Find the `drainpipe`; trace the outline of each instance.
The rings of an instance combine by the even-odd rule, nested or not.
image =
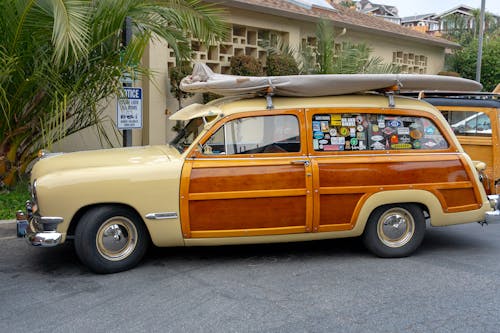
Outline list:
[[[123,33],[123,43],[125,48],[130,44],[132,37],[132,22],[131,18],[127,16],[125,19],[125,23]],[[122,133],[122,137],[123,147],[127,147],[132,146],[132,130],[130,129],[124,129]],[[124,82],[123,85],[125,87],[130,87],[133,85],[132,84],[128,82]]]
[[[481,75],[482,51],[483,41],[484,29],[485,7],[485,0],[482,0],[481,3],[480,24],[479,29],[478,50],[477,60],[476,73],[476,81],[480,83]]]

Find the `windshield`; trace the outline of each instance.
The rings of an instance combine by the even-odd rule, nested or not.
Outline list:
[[[193,142],[202,131],[204,128],[205,122],[204,124],[203,118],[196,118],[191,120],[179,131],[178,135],[169,143],[173,146],[182,154]]]

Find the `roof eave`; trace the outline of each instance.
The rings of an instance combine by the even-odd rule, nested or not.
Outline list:
[[[373,27],[366,27],[327,18],[329,20],[333,22],[336,27],[347,28],[354,31],[367,32],[383,36],[389,36],[393,37],[396,36],[400,38],[430,45],[456,49],[461,47],[459,44],[447,41],[434,40],[426,38],[420,38],[416,36],[412,36],[378,29]],[[207,2],[212,2],[234,8],[243,9],[266,14],[270,14],[283,17],[302,20],[303,21],[316,23],[320,20],[320,16],[315,16],[287,11],[270,7],[262,7],[247,3],[236,1],[206,0],[203,0]]]
[[[314,16],[298,13],[296,13],[271,7],[265,7],[257,6],[252,4],[235,1],[231,1],[209,0],[203,0],[207,2],[212,2],[234,8],[242,9],[267,14],[275,15],[281,17],[297,19],[304,21],[313,22],[317,22],[319,18]]]
[[[396,36],[399,38],[407,40],[416,41],[420,43],[430,44],[430,45],[456,49],[461,47],[461,45],[453,42],[447,41],[442,42],[438,40],[426,39],[408,35],[376,29],[372,27],[364,27],[357,25],[353,25],[346,23],[342,22],[334,21],[338,27],[350,29],[354,31],[367,32],[383,36],[389,36],[393,37]]]

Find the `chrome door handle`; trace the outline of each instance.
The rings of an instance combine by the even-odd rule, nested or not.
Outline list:
[[[310,161],[308,160],[295,160],[290,162],[291,164],[296,165],[302,164],[307,167],[308,166],[310,165]]]

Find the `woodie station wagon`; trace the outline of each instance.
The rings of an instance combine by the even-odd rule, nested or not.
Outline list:
[[[35,246],[54,246],[73,239],[78,257],[93,271],[102,273],[117,272],[131,268],[141,260],[150,242],[157,246],[192,246],[303,241],[361,236],[367,248],[380,257],[398,257],[410,255],[422,243],[428,218],[432,227],[471,222],[498,222],[497,197],[488,198],[470,158],[465,153],[442,114],[429,104],[412,98],[371,94],[355,94],[342,96],[298,97],[226,97],[204,105],[194,104],[175,113],[170,119],[186,121],[186,125],[170,145],[113,149],[44,156],[35,164],[31,174],[32,199],[28,206],[28,214],[18,212],[19,234],[24,234],[23,225],[27,223],[26,239]]]

